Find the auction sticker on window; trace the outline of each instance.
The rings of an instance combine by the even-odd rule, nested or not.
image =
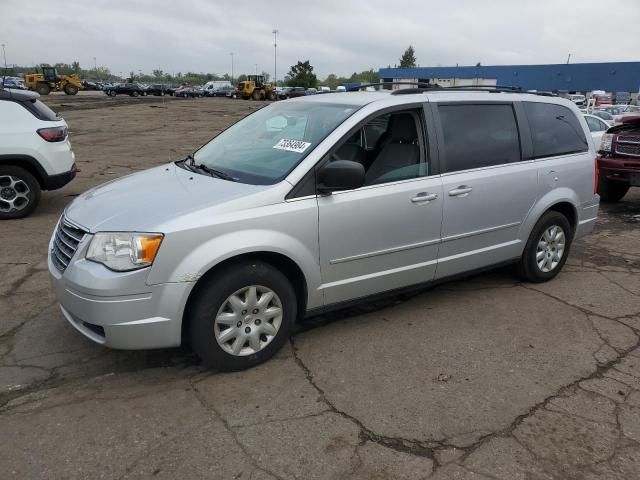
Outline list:
[[[289,151],[297,153],[302,153],[312,144],[310,143],[299,140],[281,139],[277,144],[273,146],[273,148],[281,150]]]

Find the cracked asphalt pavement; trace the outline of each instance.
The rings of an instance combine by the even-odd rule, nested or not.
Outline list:
[[[46,262],[47,241],[62,209],[76,194],[105,181],[179,157],[262,104],[224,99],[115,98],[83,93],[74,98],[54,95],[44,99],[66,117],[82,173],[64,189],[44,194],[41,205],[29,219],[2,222],[0,260],[0,467],[2,478],[93,478],[348,479],[628,479],[640,477],[640,192],[632,192],[618,205],[603,205],[595,233],[575,244],[564,270],[554,281],[538,285],[522,283],[506,268],[303,322],[289,344],[273,360],[249,371],[223,374],[205,370],[191,353],[181,349],[129,352],[108,350],[87,340],[64,321],[50,291]]]

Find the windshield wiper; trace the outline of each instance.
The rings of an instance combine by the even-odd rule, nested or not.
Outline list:
[[[229,181],[233,181],[233,182],[237,181],[235,178],[228,174],[219,170],[209,167],[204,164],[195,164],[193,160],[190,165],[190,166],[197,170],[201,170],[210,175]]]

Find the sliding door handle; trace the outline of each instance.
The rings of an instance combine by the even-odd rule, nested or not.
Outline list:
[[[454,189],[449,191],[448,194],[450,196],[466,196],[473,191],[472,187],[466,186],[465,184]]]
[[[427,203],[431,201],[435,200],[439,197],[437,196],[439,195],[426,192],[421,192],[411,199],[412,204],[413,203]]]

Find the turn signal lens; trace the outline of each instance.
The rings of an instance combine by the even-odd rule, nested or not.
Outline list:
[[[160,246],[162,240],[162,236],[145,236],[143,237],[137,237],[136,240],[137,253],[137,257],[141,263],[151,264],[155,257]]]

